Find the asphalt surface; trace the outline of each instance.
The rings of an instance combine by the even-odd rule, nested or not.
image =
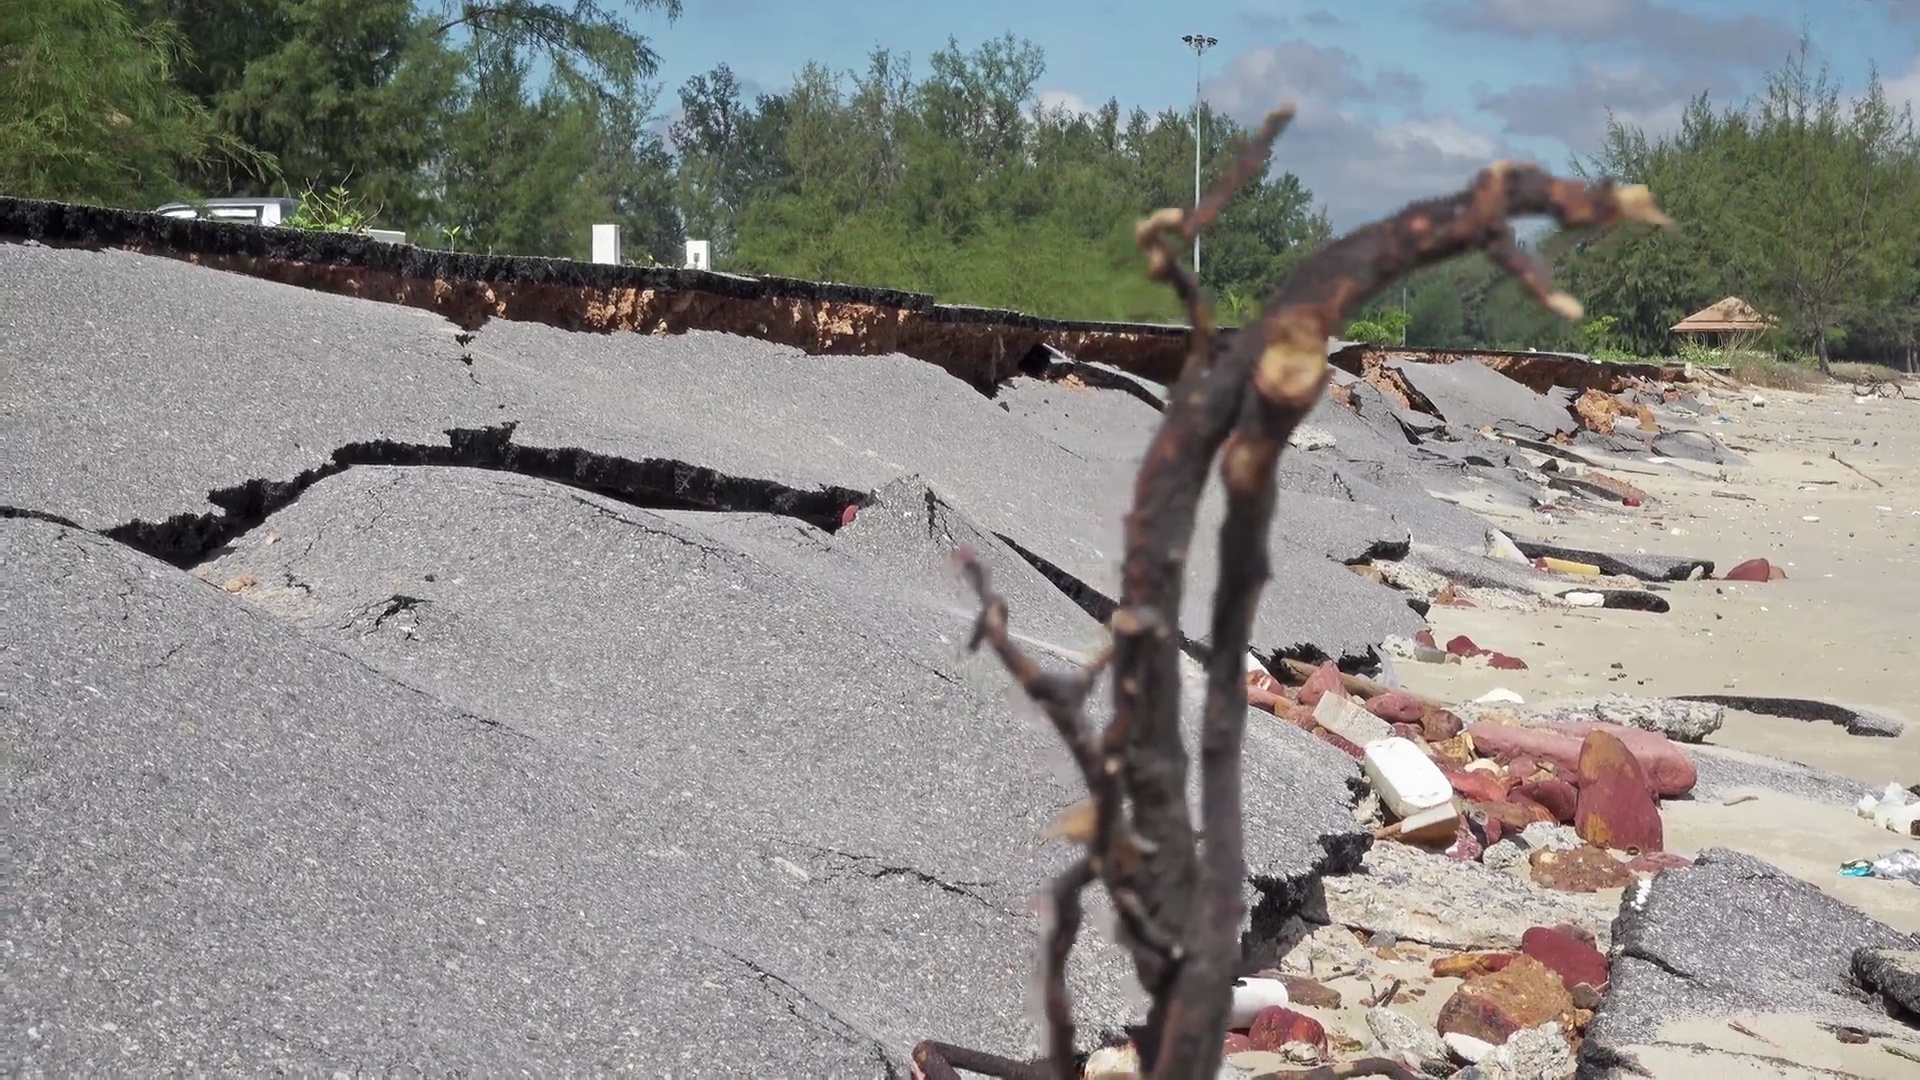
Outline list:
[[[1572,432],[1578,426],[1563,405],[1539,394],[1473,359],[1449,363],[1390,362],[1390,366],[1435,407],[1440,417],[1459,428],[1473,431],[1488,427],[1540,438],[1562,431]]]
[[[221,519],[227,534],[258,518],[231,507],[263,508],[257,491],[212,495],[255,482],[298,488],[383,440],[418,455],[448,448],[448,431],[510,424],[514,447],[574,450],[587,460],[695,466],[737,486],[863,492],[916,476],[979,524],[1109,599],[1117,596],[1121,521],[1140,454],[1160,414],[1125,391],[1013,385],[996,402],[931,365],[902,357],[808,356],[794,349],[708,331],[663,338],[569,332],[531,323],[493,322],[470,337],[420,311],[300,290],[159,258],[0,245],[0,276],[33,282],[31,301],[0,316],[0,350],[25,359],[21,377],[0,391],[0,501],[102,529],[193,514]],[[1386,635],[1411,633],[1417,619],[1400,598],[1322,556],[1364,553],[1373,540],[1404,544],[1406,529],[1364,506],[1332,505],[1287,512],[1271,551],[1289,602],[1263,604],[1254,640],[1257,650],[1361,659]],[[1182,621],[1190,638],[1205,641],[1216,571],[1212,543],[1197,543]],[[196,527],[171,530],[214,547],[225,535]],[[1198,536],[1217,525],[1218,479],[1209,506]],[[659,502],[686,495],[679,483],[653,493]],[[714,496],[715,509],[739,509],[739,499]],[[82,329],[72,327],[72,311],[89,312]]]
[[[1707,849],[1694,867],[1660,873],[1640,897],[1631,889],[1612,930],[1615,947],[1610,984],[1581,1050],[1581,1065],[1599,1075],[1625,1074],[1636,1045],[1661,1045],[1660,1026],[1672,1020],[1798,1013],[1872,1033],[1899,1033],[1900,1025],[1851,979],[1852,957],[1859,948],[1915,949],[1919,942],[1755,858],[1723,849]]]
[[[900,356],[826,357],[727,334],[601,335],[499,320],[466,334],[437,316],[137,255],[0,243],[0,351],[10,366],[0,389],[0,680],[16,901],[7,928],[4,1062],[17,1072],[611,1071],[658,1074],[903,1076],[911,1043],[929,1037],[1017,1054],[1036,1051],[1033,899],[1069,856],[1039,836],[1081,788],[1054,734],[993,658],[965,651],[977,607],[949,562],[956,547],[976,550],[1010,604],[1012,634],[1047,667],[1086,662],[1103,646],[1133,476],[1160,418],[1154,390],[1092,365],[1064,365],[983,393],[931,365]],[[1515,480],[1457,447],[1409,440],[1436,427],[1354,382],[1359,413],[1323,402],[1308,421],[1333,441],[1287,454],[1254,650],[1353,660],[1424,625],[1404,597],[1345,568],[1360,558],[1479,548],[1485,524],[1442,496]],[[1253,712],[1245,740],[1248,895],[1257,932],[1292,915],[1321,876],[1356,871],[1369,840],[1349,811],[1360,777],[1354,762],[1293,726]],[[1096,1032],[1140,1016],[1128,962],[1101,932],[1112,916],[1096,896],[1073,976],[1077,1015]],[[1202,499],[1181,622],[1204,643],[1222,502],[1216,477]],[[1196,751],[1200,672],[1189,662],[1185,714]],[[1094,723],[1110,715],[1105,685],[1088,704]]]

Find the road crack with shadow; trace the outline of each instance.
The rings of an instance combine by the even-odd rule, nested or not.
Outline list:
[[[316,483],[356,466],[459,467],[494,470],[543,479],[644,509],[763,513],[800,519],[830,534],[840,529],[847,506],[864,507],[871,502],[870,494],[831,484],[806,490],[771,480],[736,476],[675,459],[631,458],[568,447],[532,447],[513,442],[516,422],[481,428],[448,430],[445,446],[384,440],[349,443],[333,451],[328,461],[286,480],[254,479],[208,492],[207,500],[220,509],[210,513],[180,513],[159,521],[136,519],[101,531],[102,535],[179,567],[191,568],[293,502]],[[27,516],[80,527],[37,510],[5,509],[4,516]]]

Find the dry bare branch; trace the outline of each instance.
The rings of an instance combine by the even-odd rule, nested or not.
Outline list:
[[[1245,915],[1241,755],[1247,709],[1244,657],[1269,568],[1268,544],[1276,497],[1276,470],[1287,438],[1318,401],[1330,375],[1325,346],[1357,308],[1403,274],[1475,249],[1485,252],[1541,303],[1566,318],[1579,317],[1579,302],[1552,288],[1546,269],[1520,250],[1511,223],[1515,216],[1546,214],[1568,228],[1605,228],[1622,221],[1668,224],[1645,187],[1561,180],[1532,165],[1496,162],[1454,196],[1419,202],[1330,244],[1307,259],[1264,305],[1261,318],[1214,357],[1212,311],[1197,282],[1166,241],[1171,231],[1191,240],[1265,158],[1292,113],[1285,107],[1268,118],[1224,178],[1193,210],[1163,209],[1142,221],[1136,233],[1152,279],[1168,281],[1187,307],[1192,325],[1187,362],[1139,470],[1126,529],[1120,603],[1112,619],[1113,719],[1095,742],[1084,711],[1094,672],[1050,676],[1007,643],[1005,603],[990,593],[982,570],[965,558],[984,609],[975,642],[989,641],[1071,749],[1087,783],[1094,821],[1086,857],[1055,884],[1055,926],[1047,944],[1049,1052],[1053,1072],[1071,1077],[1073,1028],[1064,988],[1064,968],[1078,931],[1080,889],[1097,877],[1113,899],[1137,975],[1152,999],[1145,1023],[1132,1031],[1147,1074],[1159,1080],[1209,1080],[1218,1071]],[[1198,843],[1185,796],[1189,762],[1181,731],[1178,617],[1197,508],[1216,457],[1227,501],[1211,622],[1200,742],[1202,845]],[[1370,1060],[1288,1074],[1312,1079],[1407,1074],[1397,1063]],[[983,1072],[949,1055],[946,1064]]]

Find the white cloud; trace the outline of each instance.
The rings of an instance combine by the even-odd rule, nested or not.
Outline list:
[[[1887,97],[1897,108],[1902,104],[1910,106],[1914,113],[1916,121],[1920,121],[1920,53],[1917,53],[1904,72],[1889,78],[1883,78],[1882,85]]]
[[[1698,14],[1659,0],[1443,0],[1433,8],[1438,21],[1529,40],[1541,37],[1559,37],[1589,45],[1600,41],[1622,46],[1639,55],[1656,53],[1691,64],[1726,63],[1745,66],[1775,63],[1793,48],[1799,36],[1793,27],[1765,16],[1750,14]]]
[[[1043,89],[1036,92],[1035,96],[1040,110],[1047,112],[1063,110],[1072,115],[1084,115],[1092,113],[1094,109],[1083,95],[1076,91],[1061,89]]]
[[[1726,74],[1663,71],[1641,60],[1622,64],[1587,64],[1570,72],[1563,82],[1522,84],[1497,93],[1482,94],[1478,103],[1483,110],[1502,119],[1505,133],[1517,136],[1553,138],[1577,153],[1593,152],[1603,140],[1609,115],[1624,124],[1652,132],[1674,131],[1690,100],[1704,91],[1720,104],[1730,104],[1741,83]]]
[[[1423,85],[1409,73],[1390,70],[1369,74],[1363,60],[1343,50],[1295,41],[1249,49],[1237,55],[1205,86],[1210,105],[1248,127],[1286,99],[1295,102],[1296,117],[1276,147],[1275,168],[1297,174],[1325,206],[1336,229],[1345,230],[1398,209],[1407,202],[1459,189],[1492,160],[1516,156],[1498,133],[1447,112],[1434,113],[1418,108]]]

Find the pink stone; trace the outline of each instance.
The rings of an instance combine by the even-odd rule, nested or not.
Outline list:
[[[1323,1026],[1318,1020],[1283,1006],[1268,1006],[1255,1015],[1248,1032],[1248,1037],[1257,1049],[1276,1052],[1289,1043],[1302,1042],[1311,1044],[1325,1050],[1327,1046],[1327,1037]]]
[[[1322,696],[1330,692],[1345,695],[1343,681],[1338,667],[1333,661],[1326,661],[1306,681],[1299,691],[1298,697],[1299,703],[1309,708],[1317,706]]]
[[[1565,780],[1553,776],[1521,783],[1512,793],[1516,796],[1522,796],[1548,809],[1559,823],[1569,824],[1573,822],[1577,808],[1578,790]]]
[[[1392,724],[1419,724],[1428,707],[1419,699],[1406,691],[1395,690],[1375,697],[1365,703],[1365,708],[1374,715]]]
[[[1469,800],[1479,802],[1494,802],[1503,800],[1507,797],[1509,785],[1505,780],[1488,772],[1479,770],[1460,770],[1443,767],[1442,771],[1455,791]]]
[[[1538,960],[1559,975],[1565,988],[1570,992],[1578,985],[1584,983],[1596,989],[1604,989],[1608,982],[1609,970],[1607,958],[1591,945],[1560,929],[1537,926],[1524,931],[1521,941],[1522,952]]]
[[[1579,764],[1580,792],[1574,826],[1582,838],[1597,846],[1640,853],[1663,850],[1664,842],[1663,823],[1645,773],[1637,759],[1620,739],[1605,731],[1594,731],[1585,738]]]
[[[1641,763],[1652,783],[1654,792],[1663,797],[1679,796],[1691,790],[1697,781],[1697,769],[1678,747],[1661,733],[1597,722],[1573,721],[1534,727],[1483,721],[1471,725],[1466,729],[1480,755],[1508,762],[1522,755],[1551,765],[1561,778],[1577,777],[1581,742],[1590,731],[1601,730],[1617,737]]]
[[[1650,778],[1652,789],[1657,796],[1668,798],[1683,795],[1692,790],[1698,779],[1697,769],[1681,748],[1663,733],[1617,724],[1586,721],[1555,722],[1548,727],[1582,740],[1593,731],[1604,731],[1618,738],[1639,762]],[[1563,771],[1562,775],[1572,776],[1571,772]]]

